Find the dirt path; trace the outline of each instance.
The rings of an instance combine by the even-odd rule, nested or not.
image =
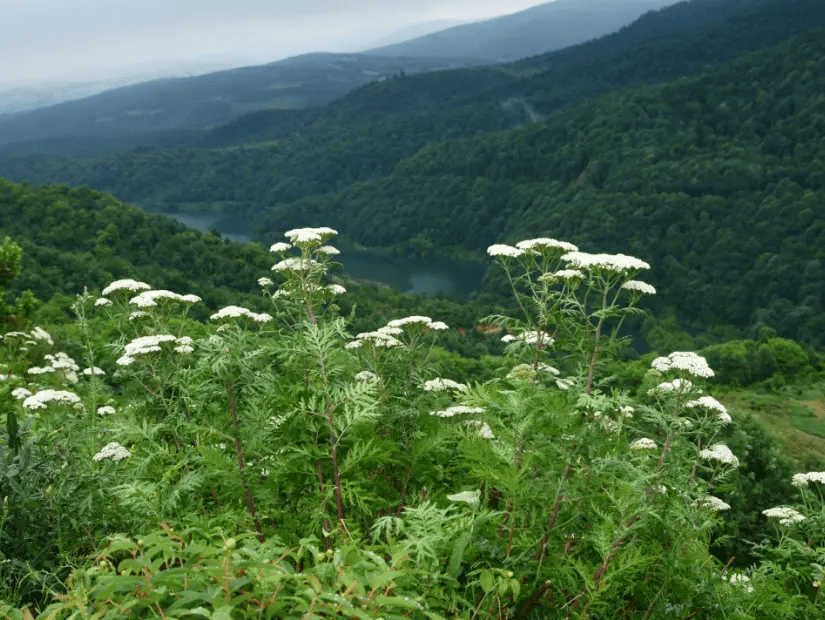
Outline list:
[[[797,401],[801,404],[811,409],[818,418],[825,418],[825,403],[821,400],[810,400],[806,401]]]

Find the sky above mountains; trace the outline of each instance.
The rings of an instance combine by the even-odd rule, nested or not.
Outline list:
[[[455,23],[499,16],[543,4],[548,0],[321,0],[209,0],[1,0],[0,7],[0,88],[53,80],[68,81],[107,79],[135,73],[200,73],[232,67],[269,62],[312,51],[357,52],[386,42],[393,32],[423,22],[433,22],[431,32]]]

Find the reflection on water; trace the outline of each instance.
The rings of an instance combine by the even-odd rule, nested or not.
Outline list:
[[[486,266],[481,263],[432,259],[396,259],[368,251],[344,249],[336,259],[344,266],[342,271],[353,279],[387,285],[397,290],[413,294],[446,294],[465,300],[480,286]],[[244,222],[237,218],[220,214],[196,214],[164,213],[191,228],[204,232],[214,229],[221,233],[222,237],[234,241],[245,243],[250,241]]]

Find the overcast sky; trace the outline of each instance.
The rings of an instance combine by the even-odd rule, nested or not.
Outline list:
[[[268,62],[312,51],[358,51],[369,48],[394,31],[416,23],[441,20],[470,20],[512,13],[547,2],[539,0],[0,0],[0,87],[54,80],[102,79],[175,67],[194,67],[193,61],[201,58],[201,73],[211,64],[218,68]]]

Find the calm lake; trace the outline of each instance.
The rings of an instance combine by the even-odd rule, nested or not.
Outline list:
[[[471,294],[479,288],[487,265],[483,263],[434,259],[397,259],[375,252],[347,249],[343,249],[336,259],[344,265],[344,272],[356,280],[364,280],[386,285],[406,293],[432,295],[442,293],[450,295],[462,300],[467,300]],[[198,231],[205,232],[214,228],[226,239],[243,243],[249,242],[250,238],[244,227],[236,221],[221,214],[197,214],[163,213]]]

